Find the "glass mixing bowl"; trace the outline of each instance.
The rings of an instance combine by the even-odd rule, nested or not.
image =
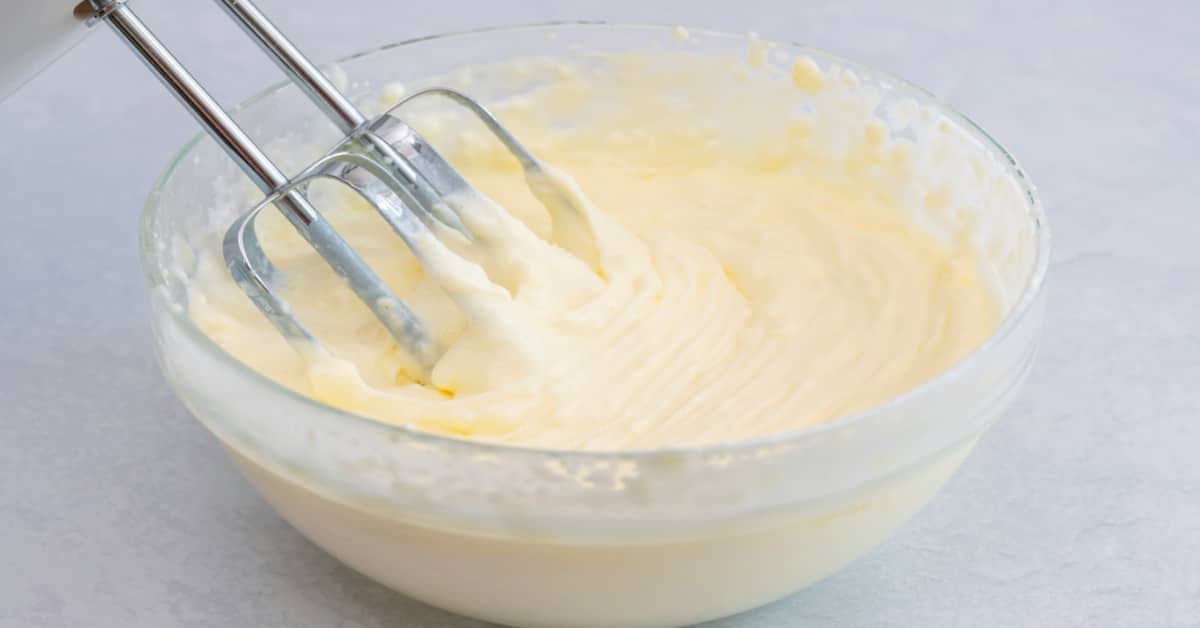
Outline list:
[[[879,407],[820,426],[749,441],[694,448],[607,452],[552,451],[489,444],[433,435],[357,416],[298,395],[241,364],[207,337],[187,316],[187,283],[196,255],[246,201],[244,178],[212,142],[200,137],[187,145],[162,176],[149,198],[141,228],[142,253],[158,355],[165,375],[187,407],[222,442],[243,472],[278,512],[306,536],[356,570],[400,592],[462,614],[507,624],[534,626],[666,626],[696,622],[736,613],[787,595],[833,572],[878,543],[930,499],[1013,397],[1030,370],[1042,322],[1049,235],[1036,191],[1008,153],[974,124],[920,89],[887,74],[818,50],[774,43],[768,63],[803,54],[827,70],[835,66],[854,72],[858,88],[877,91],[879,116],[896,136],[919,142],[926,131],[953,136],[971,175],[1006,201],[974,207],[974,221],[1002,237],[984,253],[1001,278],[1007,312],[1001,327],[972,354],[931,381]],[[349,57],[334,73],[353,97],[364,97],[395,81],[407,83],[502,57],[585,54],[595,51],[687,51],[695,54],[746,55],[747,37],[697,30],[686,38],[666,27],[589,24],[548,24],[476,31],[409,41]],[[262,143],[305,137],[304,146],[329,146],[337,135],[294,88],[281,85],[262,93],[241,107],[237,119]],[[298,146],[284,157],[293,171],[317,155]],[[485,100],[515,87],[480,84]],[[922,117],[937,124],[914,127],[909,122]]]

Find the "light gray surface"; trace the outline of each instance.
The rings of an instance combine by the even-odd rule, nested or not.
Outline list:
[[[804,41],[886,68],[934,90],[978,121],[1019,157],[1042,191],[1056,235],[1047,329],[1039,364],[1014,410],[985,439],[941,496],[891,540],[843,572],[787,600],[718,625],[723,626],[1200,626],[1200,182],[1200,2],[905,2],[740,0],[721,4],[694,0],[589,2],[444,0],[410,15],[414,2],[262,0],[263,5],[318,60],[417,35],[498,23],[577,18],[686,23]],[[351,572],[302,539],[249,490],[208,435],[173,398],[152,361],[134,236],[140,207],[153,178],[195,127],[110,34],[102,31],[0,108],[0,196],[4,229],[0,239],[0,626],[421,626],[462,628],[481,626],[401,597]],[[266,61],[260,61],[220,12],[203,0],[146,0],[136,5],[228,104],[279,78]]]

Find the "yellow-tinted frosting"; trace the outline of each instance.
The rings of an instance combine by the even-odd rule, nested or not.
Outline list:
[[[440,108],[414,111],[411,120],[498,206],[458,199],[474,242],[443,232],[442,241],[462,256],[424,269],[370,208],[344,195],[329,192],[322,207],[333,223],[448,348],[426,383],[416,383],[408,356],[281,217],[263,215],[258,231],[271,257],[287,276],[286,298],[337,359],[306,363],[284,342],[227,276],[214,245],[191,285],[191,316],[213,339],[247,364],[298,391],[347,410],[437,433],[528,446],[576,449],[620,449],[699,445],[773,434],[826,422],[885,402],[930,379],[977,347],[998,325],[1002,304],[971,238],[935,232],[895,203],[913,166],[913,151],[854,97],[815,112],[793,104],[824,90],[853,88],[853,75],[828,76],[809,59],[795,60],[781,79],[769,83],[753,75],[766,57],[760,41],[751,38],[751,64],[691,58],[663,78],[662,61],[613,56],[602,71],[541,62],[506,67],[517,78],[554,68],[551,84],[495,106],[502,120],[556,171],[534,185],[571,194],[583,214],[537,201],[513,160],[478,128]],[[935,189],[923,193],[931,211],[954,200],[953,190]],[[724,73],[737,89],[717,89],[710,76]],[[836,161],[817,148],[838,143]]]

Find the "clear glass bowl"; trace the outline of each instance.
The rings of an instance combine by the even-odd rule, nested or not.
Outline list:
[[[1013,203],[977,209],[985,221],[1017,243],[995,263],[1006,266],[1009,310],[1001,327],[976,351],[940,376],[891,402],[836,422],[768,438],[696,448],[614,452],[549,451],[488,444],[437,436],[360,417],[300,396],[249,369],[211,341],[188,317],[186,285],[198,249],[229,221],[246,182],[210,140],[198,137],[186,146],[162,176],[148,200],[140,238],[161,369],[185,405],[216,435],[264,497],[301,532],[355,569],[405,594],[463,614],[508,624],[539,626],[666,626],[696,622],[743,611],[789,594],[831,573],[875,545],[933,496],[985,430],[1004,410],[1029,372],[1042,322],[1049,235],[1037,193],[1010,155],[978,127],[919,88],[877,70],[810,48],[781,44],[776,50],[811,56],[820,66],[852,69],[864,87],[880,91],[880,112],[897,105],[941,121],[941,132],[958,134],[971,158],[991,165],[995,185],[1011,186]],[[590,24],[549,24],[484,30],[414,40],[355,55],[339,63],[351,96],[363,97],[394,81],[409,82],[500,58],[610,51],[683,49],[696,54],[746,55],[744,36],[698,31],[682,41],[667,27]],[[262,143],[304,136],[317,146],[330,144],[337,135],[293,87],[270,88],[241,107],[236,117]],[[884,116],[894,132],[920,135],[896,116]],[[296,168],[317,155],[293,151],[284,164]],[[493,85],[485,96],[503,96],[505,85]]]

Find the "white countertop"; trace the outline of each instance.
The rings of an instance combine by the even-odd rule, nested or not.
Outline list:
[[[934,91],[976,120],[1016,154],[1041,190],[1056,237],[1042,355],[1014,410],[990,432],[942,494],[879,549],[826,581],[762,610],[713,624],[725,628],[827,626],[1200,626],[1200,2],[911,2],[743,0],[721,3],[686,0],[440,2],[260,0],[264,8],[319,61],[411,36],[492,24],[578,18],[685,23],[811,43],[890,70]],[[0,626],[481,627],[398,595],[344,568],[289,528],[243,483],[213,439],[175,400],[153,362],[136,248],[136,226],[145,194],[168,158],[197,129],[111,33],[99,32],[0,108],[0,417]],[[142,0],[134,5],[226,104],[280,78],[211,3]]]

